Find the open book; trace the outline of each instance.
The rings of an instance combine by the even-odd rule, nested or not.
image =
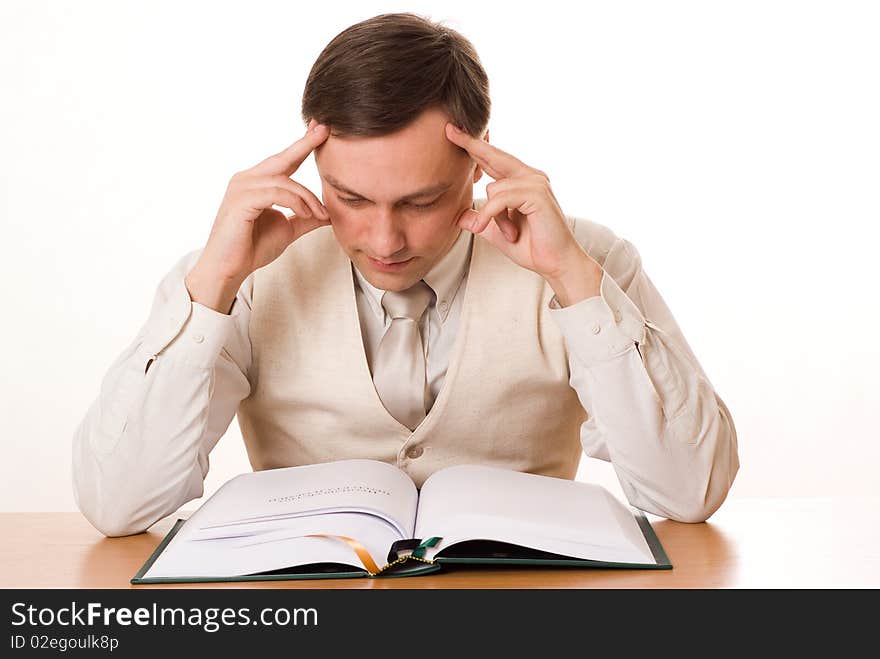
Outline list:
[[[208,581],[242,581],[369,576],[408,576],[436,571],[453,564],[480,563],[630,568],[672,568],[644,513],[628,506],[598,485],[478,465],[450,466],[432,474],[419,491],[406,473],[396,467],[376,460],[354,459],[241,474],[226,482],[187,519],[178,521],[132,580],[131,584]]]

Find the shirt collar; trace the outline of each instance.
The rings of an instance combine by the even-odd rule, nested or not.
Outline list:
[[[441,321],[445,321],[447,315],[468,268],[470,257],[473,234],[465,230],[460,230],[460,234],[453,245],[444,257],[425,275],[424,280],[434,291],[436,295],[436,307],[440,315]]]
[[[473,233],[462,229],[457,239],[449,250],[433,267],[424,277],[424,281],[432,288],[436,295],[436,307],[442,321],[445,321],[454,299],[467,272],[469,264],[473,239]],[[352,270],[361,289],[367,293],[367,299],[371,307],[376,314],[384,317],[384,309],[381,304],[384,290],[372,286],[352,262]],[[479,208],[481,204],[476,201],[473,207]]]

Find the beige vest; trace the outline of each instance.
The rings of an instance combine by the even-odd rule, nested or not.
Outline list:
[[[429,414],[413,432],[386,412],[373,385],[361,337],[351,262],[336,241],[330,226],[312,231],[291,245],[277,260],[254,273],[250,337],[252,345],[251,395],[241,402],[237,415],[252,467],[259,470],[353,458],[371,458],[401,467],[419,487],[432,472],[453,464],[476,463],[571,479],[575,477],[581,453],[579,427],[588,418],[569,383],[567,352],[562,335],[547,310],[553,291],[540,276],[516,265],[482,238],[475,236],[459,327],[444,384]]]

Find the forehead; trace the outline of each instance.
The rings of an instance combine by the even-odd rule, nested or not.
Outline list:
[[[364,137],[344,138],[331,135],[315,152],[315,161],[322,175],[329,175],[353,191],[376,198],[394,198],[430,185],[458,181],[467,170],[470,160],[465,152],[446,138],[445,126],[449,119],[444,111],[431,109],[425,111],[413,122],[397,132],[381,137]]]

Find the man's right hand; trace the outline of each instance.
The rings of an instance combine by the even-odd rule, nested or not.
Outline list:
[[[207,243],[198,261],[186,278],[186,286],[193,300],[223,313],[228,313],[241,284],[251,273],[275,260],[299,237],[319,227],[330,224],[328,211],[311,191],[289,178],[301,165],[312,151],[322,144],[329,136],[329,128],[312,119],[305,135],[284,150],[266,159],[249,169],[236,173],[231,179],[215,220]],[[272,205],[290,208],[294,214],[289,218]]]

